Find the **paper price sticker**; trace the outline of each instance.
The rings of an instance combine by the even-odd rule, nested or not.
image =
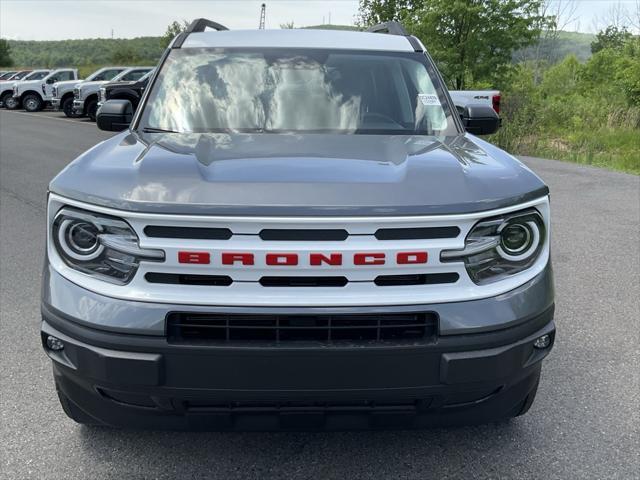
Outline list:
[[[437,95],[433,94],[418,94],[418,98],[422,104],[422,105],[427,106],[441,106],[440,101]]]

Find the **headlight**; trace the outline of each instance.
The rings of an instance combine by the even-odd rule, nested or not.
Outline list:
[[[488,284],[525,270],[533,265],[543,249],[546,238],[546,231],[543,218],[537,210],[531,209],[522,212],[518,212],[495,218],[484,220],[476,224],[467,236],[464,250],[448,250],[441,253],[441,262],[464,261],[466,269],[471,279],[477,284]]]
[[[123,285],[129,282],[135,274],[141,260],[150,261],[164,261],[164,254],[162,250],[143,249],[139,247],[137,235],[125,221],[117,218],[66,207],[59,211],[54,220],[51,238],[59,255],[69,267],[89,275],[98,277],[109,282]]]
[[[99,91],[99,97],[101,102],[104,102],[106,99],[106,89],[103,87],[101,87]]]

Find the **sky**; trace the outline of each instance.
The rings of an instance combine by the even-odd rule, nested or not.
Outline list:
[[[219,22],[232,29],[257,28],[262,0],[231,0],[227,1],[209,0],[0,0],[0,36],[5,38],[27,40],[53,40],[101,37],[130,38],[138,36],[158,36],[163,34],[168,24],[175,20],[191,20],[198,17],[205,17]],[[294,22],[294,26],[305,26],[325,23],[340,24],[355,24],[359,1],[355,0],[263,0],[267,5],[266,28],[278,28],[282,23]],[[551,0],[562,5],[572,4],[572,15],[566,15],[568,23],[566,30],[595,33],[611,14],[612,9],[619,5],[629,11],[634,11],[639,0]]]

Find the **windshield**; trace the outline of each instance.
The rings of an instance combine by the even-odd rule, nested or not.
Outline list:
[[[49,71],[38,71],[32,73],[26,77],[25,76],[25,80],[40,80],[42,79],[49,74]]]
[[[139,123],[143,128],[183,132],[223,132],[395,134],[420,134],[433,135],[458,133],[450,110],[436,78],[424,54],[335,50],[287,49],[222,49],[205,48],[172,50],[160,71]]]

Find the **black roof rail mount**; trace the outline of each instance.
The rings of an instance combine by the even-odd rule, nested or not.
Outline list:
[[[219,31],[229,30],[227,27],[216,22],[203,18],[200,18],[193,20],[184,33],[204,32],[207,27]]]
[[[396,21],[390,21],[381,23],[368,28],[366,32],[377,33],[381,33],[402,36],[406,37],[413,48],[415,52],[423,52],[424,50],[422,46],[418,40],[414,36],[410,35],[401,23]]]
[[[377,33],[385,33],[393,35],[409,36],[409,34],[401,23],[396,21],[390,21],[382,23],[369,27],[366,32]]]
[[[178,35],[175,40],[171,46],[172,49],[179,49],[187,38],[189,34],[199,32],[204,32],[207,27],[208,27],[217,31],[224,31],[229,29],[223,25],[204,18],[199,18],[192,21],[189,25],[186,30]]]

